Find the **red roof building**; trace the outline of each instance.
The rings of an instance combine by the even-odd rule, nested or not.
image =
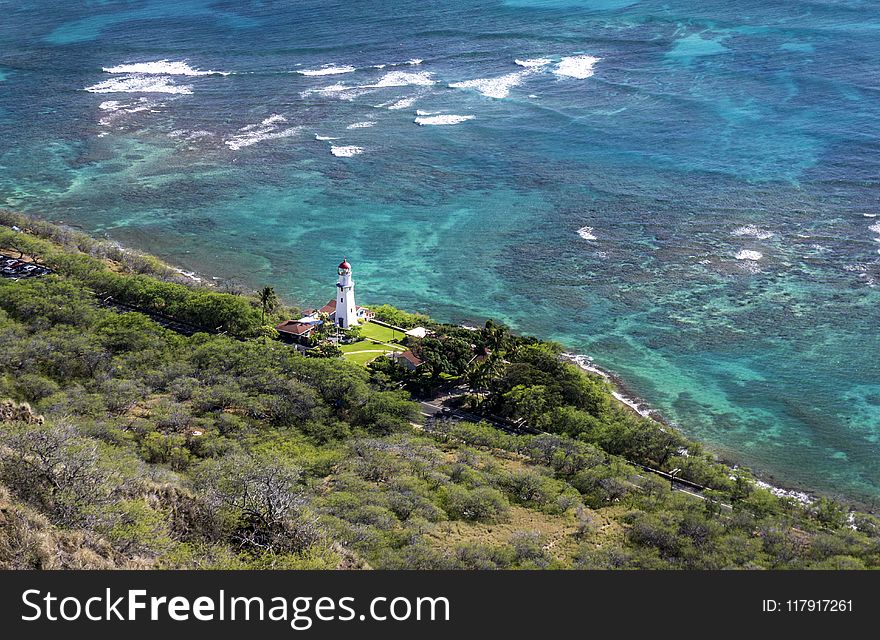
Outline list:
[[[314,331],[318,325],[315,323],[309,323],[289,320],[279,324],[275,327],[281,336],[301,343],[305,343]]]
[[[417,369],[424,362],[410,350],[407,350],[403,352],[391,352],[389,355],[396,363],[411,371]]]

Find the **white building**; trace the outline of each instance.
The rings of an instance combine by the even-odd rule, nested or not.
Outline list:
[[[299,343],[308,344],[317,328],[322,322],[320,315],[326,313],[332,323],[343,329],[359,326],[361,323],[370,321],[375,315],[369,308],[356,306],[354,292],[354,282],[351,276],[352,270],[350,265],[345,258],[338,266],[338,280],[336,286],[337,292],[334,298],[318,310],[311,309],[305,311],[303,317],[297,320],[290,320],[276,326],[276,330],[285,338]]]
[[[338,271],[339,277],[336,285],[337,290],[334,320],[335,324],[344,329],[359,325],[358,308],[355,302],[355,295],[354,290],[355,284],[352,278],[352,269],[345,257],[338,267]]]

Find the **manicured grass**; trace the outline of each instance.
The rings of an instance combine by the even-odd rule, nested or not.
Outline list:
[[[395,339],[401,339],[405,336],[403,332],[379,325],[372,322],[369,322],[361,325],[361,335],[367,338],[371,338],[383,342],[389,342]]]
[[[343,357],[347,360],[364,366],[373,360],[378,357],[383,357],[385,353],[367,352],[357,352],[353,353],[346,353]]]
[[[348,353],[369,350],[396,351],[404,351],[408,348],[402,345],[392,344],[385,344],[368,340],[363,340],[356,343],[343,345],[339,346],[343,353]]]
[[[339,346],[345,359],[359,364],[365,365],[376,358],[392,351],[405,351],[408,347],[390,342],[395,339],[400,339],[404,337],[404,332],[388,328],[374,323],[369,322],[361,325],[361,334],[365,339],[356,343]]]
[[[350,344],[340,345],[340,349],[341,349],[343,353],[347,353],[357,351],[361,351],[373,348],[372,343],[365,341],[361,341],[354,343]],[[376,348],[381,348],[377,346]]]

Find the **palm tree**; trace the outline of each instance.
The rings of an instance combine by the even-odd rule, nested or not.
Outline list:
[[[258,297],[261,307],[261,325],[265,323],[265,315],[274,311],[279,307],[279,299],[273,288],[274,287],[266,286],[258,291]]]
[[[510,331],[505,325],[495,322],[491,319],[486,322],[483,332],[486,340],[486,346],[490,348],[493,352],[499,352],[504,350],[508,346],[510,339]]]

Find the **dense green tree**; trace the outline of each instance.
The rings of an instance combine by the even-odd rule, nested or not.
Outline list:
[[[442,336],[438,337],[430,336],[419,340],[411,347],[413,352],[421,359],[430,372],[432,378],[436,379],[443,373],[455,376],[462,375],[465,371],[473,355],[472,346],[463,338]]]

